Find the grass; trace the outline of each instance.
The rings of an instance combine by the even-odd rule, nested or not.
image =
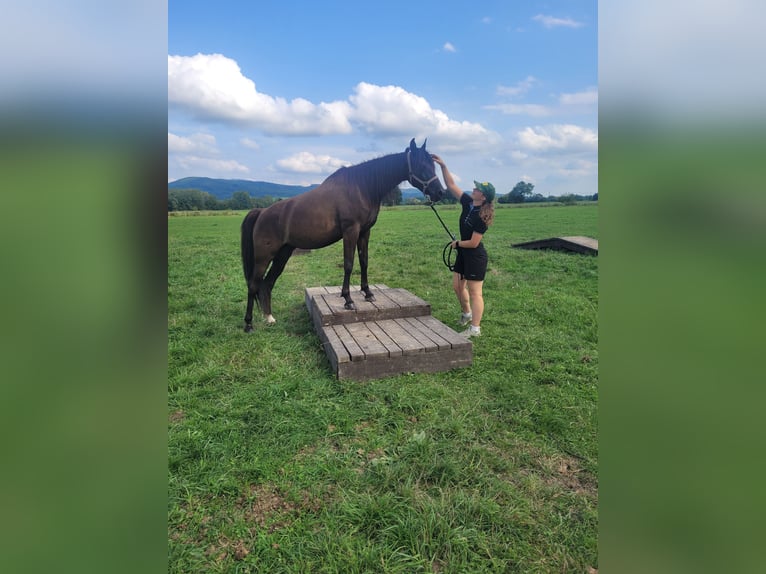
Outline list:
[[[271,328],[256,320],[254,334],[242,332],[246,293],[239,253],[239,229],[243,212],[168,218],[168,293],[169,571],[174,572],[408,572],[586,572],[597,567],[597,290],[598,258],[567,253],[515,250],[511,243],[562,235],[597,236],[597,209],[594,205],[499,209],[485,241],[490,257],[481,338],[474,343],[473,367],[443,373],[402,375],[361,383],[335,379],[304,307],[304,287],[342,283],[341,244],[291,258],[274,291],[273,310],[278,323]],[[455,329],[459,310],[440,254],[449,237],[428,208],[384,208],[370,241],[370,281],[408,289],[431,304],[433,315]],[[438,209],[450,229],[457,230],[457,209]]]

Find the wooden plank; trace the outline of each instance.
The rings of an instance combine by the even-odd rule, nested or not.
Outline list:
[[[412,338],[416,340],[421,349],[425,352],[431,352],[438,349],[438,346],[425,334],[418,329],[416,325],[411,325],[408,318],[393,319],[402,329],[405,332]]]
[[[389,356],[387,349],[370,330],[365,322],[345,324],[345,327],[352,336],[364,354],[364,359],[368,360],[372,358],[388,358]]]
[[[387,350],[389,357],[395,357],[400,356],[404,353],[396,341],[392,339],[378,323],[377,321],[366,322],[367,327],[370,331]]]
[[[336,333],[331,327],[326,329],[319,329],[320,333],[320,337],[323,341],[323,344],[325,351],[334,367],[337,370],[339,364],[350,362],[351,358],[347,350]]]
[[[346,363],[340,366],[337,374],[339,379],[362,380],[374,379],[406,373],[429,372],[443,372],[458,368],[464,368],[472,365],[472,357],[469,351],[457,351],[452,350],[427,353],[421,353],[414,355],[404,355],[395,359],[379,360],[372,360]]]
[[[432,331],[438,334],[448,342],[452,348],[473,347],[470,339],[461,335],[434,317],[431,315],[417,318]]]
[[[424,351],[422,345],[414,338],[398,323],[396,319],[389,319],[376,322],[392,340],[396,341],[396,343],[402,350],[402,355],[416,354]]]
[[[450,343],[419,321],[420,317],[409,317],[401,319],[410,326],[410,333],[418,339],[424,347],[427,353],[439,350],[446,350],[451,349]]]
[[[391,309],[399,309],[400,305],[395,300],[390,297],[390,290],[372,290],[376,300],[370,303],[380,312],[384,312]]]
[[[402,288],[397,288],[388,290],[388,296],[397,302],[401,307],[405,307],[409,309],[419,309],[419,315],[426,315],[431,313],[430,304],[406,290]],[[414,316],[414,313],[409,316]]]
[[[568,236],[566,237],[556,237],[513,244],[513,247],[528,249],[544,249],[563,250],[594,255],[598,255],[598,240],[584,236]]]
[[[345,325],[336,325],[328,327],[333,329],[350,356],[351,362],[364,360],[364,354],[361,348],[354,339],[352,334],[347,329]]]

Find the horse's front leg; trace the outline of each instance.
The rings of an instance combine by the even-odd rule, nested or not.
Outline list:
[[[341,295],[346,301],[344,308],[350,310],[354,310],[355,306],[350,295],[350,277],[353,270],[353,265],[355,253],[355,248],[359,238],[359,226],[357,225],[345,230],[343,237],[344,267],[344,279],[341,292]]]
[[[368,280],[368,250],[370,234],[370,229],[368,229],[361,233],[358,240],[357,247],[361,273],[361,290],[365,295],[365,301],[375,301],[375,298],[369,287]]]

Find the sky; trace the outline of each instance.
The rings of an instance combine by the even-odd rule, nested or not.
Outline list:
[[[404,150],[412,138],[443,158],[462,189],[471,190],[474,180],[493,182],[498,194],[508,193],[520,180],[535,184],[534,192],[545,196],[572,193],[588,195],[598,192],[598,13],[596,0],[435,2],[430,0],[364,3],[341,0],[324,2],[170,1],[168,5],[168,182],[189,176],[266,181],[295,185],[318,184],[338,168]]]

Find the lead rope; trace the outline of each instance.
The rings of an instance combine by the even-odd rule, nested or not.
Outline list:
[[[443,227],[450,237],[452,241],[446,244],[443,250],[442,257],[444,264],[448,267],[450,271],[454,272],[454,264],[452,261],[453,250],[452,243],[456,238],[450,231],[436,210],[433,202],[429,200],[429,205]]]
[[[436,210],[433,202],[425,191],[430,183],[439,178],[436,174],[427,181],[422,180],[412,172],[410,157],[410,151],[408,148],[405,153],[408,169],[408,182],[412,185],[417,188],[412,179],[424,186],[420,190],[428,199],[429,205],[452,240],[446,244],[443,250],[442,256],[444,264],[454,273],[454,265],[451,260],[453,250],[451,244],[456,238],[449,230]]]

